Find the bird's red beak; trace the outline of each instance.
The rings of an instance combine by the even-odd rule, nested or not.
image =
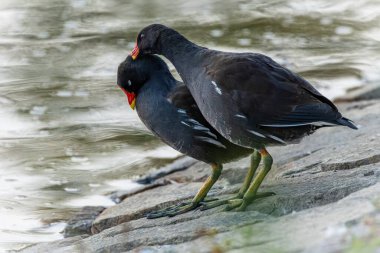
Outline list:
[[[137,43],[136,43],[134,48],[131,53],[131,56],[134,61],[138,56],[139,54],[139,49]]]
[[[120,87],[122,90],[126,95],[128,99],[128,102],[132,110],[136,109],[135,108],[136,102],[136,98],[135,93],[126,91],[124,88]]]

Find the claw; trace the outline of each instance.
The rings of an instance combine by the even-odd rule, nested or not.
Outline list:
[[[267,197],[275,195],[275,193],[273,192],[265,192],[261,193],[258,193],[249,201],[245,199],[239,198],[231,199],[228,201],[228,205],[225,207],[225,211],[232,211],[230,210],[239,211],[245,211],[245,210],[249,204],[253,202],[256,199]]]
[[[200,208],[201,212],[202,211],[214,208],[222,205],[234,203],[234,202],[242,204],[241,203],[241,202],[243,198],[238,194],[237,196],[224,199],[218,199],[214,201],[209,201],[205,203],[202,202]],[[254,198],[255,199],[256,199],[273,196],[276,194],[273,192],[260,192],[259,194],[258,192]],[[225,208],[226,211],[226,209],[230,210],[240,207],[236,204],[238,206],[234,207],[231,204],[230,206]]]
[[[146,216],[147,219],[153,219],[158,218],[166,216],[161,214],[162,213],[157,212],[155,213],[148,213]]]
[[[199,204],[191,202],[183,202],[176,205],[171,206],[160,210],[151,212],[146,215],[146,218],[151,219],[153,219],[163,217],[172,217],[177,215],[182,214],[195,209],[199,206]]]
[[[225,211],[229,211],[234,209],[238,207],[243,203],[243,199],[232,199],[228,201],[228,205],[224,208]]]
[[[179,209],[175,211],[167,213],[168,218],[169,217],[172,217],[177,215],[182,214],[195,209],[198,207],[198,204],[191,203],[193,204],[190,204],[183,206]]]
[[[225,200],[216,200],[212,202],[205,203],[201,203],[200,210],[202,211],[214,208],[219,206],[224,205],[228,203],[228,199],[223,199]]]
[[[215,197],[207,197],[200,202],[202,203],[207,203],[212,202],[220,200],[219,199]]]

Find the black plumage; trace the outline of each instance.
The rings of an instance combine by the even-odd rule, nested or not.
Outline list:
[[[312,133],[318,128],[326,126],[341,125],[357,129],[353,122],[343,117],[334,104],[328,99],[322,95],[306,80],[264,55],[255,53],[235,53],[213,50],[196,45],[174,30],[162,25],[154,24],[144,28],[138,35],[136,45],[132,53],[133,58],[148,54],[161,54],[170,60],[173,64],[191,93],[205,119],[225,138],[238,145],[258,150],[263,160],[264,168],[253,181],[241,201],[235,201],[231,208],[238,207],[238,210],[244,210],[257,193],[259,187],[272,165],[272,159],[265,147],[269,145],[285,144],[298,141],[304,136]]]
[[[130,55],[124,62],[120,64],[118,71],[118,85],[127,91],[135,93],[136,97],[136,109],[140,118],[147,128],[164,142],[175,149],[198,160],[208,163],[225,163],[249,155],[253,150],[233,144],[220,135],[217,131],[213,129],[200,113],[199,109],[187,87],[173,77],[168,68],[165,62],[156,56],[146,56],[138,61],[132,61]]]
[[[252,53],[233,53],[211,50],[197,45],[191,42],[174,30],[162,25],[150,25],[142,30],[139,34],[137,44],[140,54],[153,53],[161,54],[169,59],[174,65],[190,91],[207,121],[219,132],[225,137],[236,144],[248,147],[260,148],[266,145],[277,144],[282,144],[296,140],[322,126],[337,125],[343,125],[353,128],[357,128],[350,120],[343,118],[333,103],[321,94],[306,80],[277,63],[265,55]],[[294,140],[286,138],[289,130],[296,134]]]
[[[164,142],[173,148],[183,153],[196,159],[211,164],[220,171],[216,172],[220,174],[221,164],[250,155],[253,151],[252,149],[241,147],[230,142],[223,137],[205,120],[196,104],[187,87],[180,82],[174,79],[165,62],[158,57],[149,55],[141,57],[142,58],[134,62],[129,55],[126,60],[119,65],[118,72],[118,84],[128,96],[136,96],[136,109],[140,118],[147,128]],[[175,214],[172,212],[166,212],[163,215]],[[201,201],[204,197],[196,201]],[[195,204],[192,208],[196,208]]]

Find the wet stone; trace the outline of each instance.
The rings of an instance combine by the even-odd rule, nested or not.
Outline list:
[[[344,115],[361,125],[359,130],[355,131],[341,127],[321,129],[297,145],[290,145],[286,148],[282,147],[270,147],[269,150],[274,159],[274,166],[260,189],[261,192],[275,192],[276,195],[254,201],[245,212],[225,212],[223,206],[204,211],[196,210],[170,218],[166,217],[151,220],[143,217],[148,213],[192,198],[210,172],[209,164],[197,163],[187,169],[165,175],[159,180],[168,180],[170,184],[162,185],[129,195],[120,203],[104,210],[93,222],[91,236],[79,238],[74,237],[30,247],[21,252],[73,252],[119,252],[231,252],[235,253],[254,252],[326,252],[337,253],[349,249],[355,253],[357,240],[363,245],[372,245],[378,237],[379,231],[377,223],[380,216],[380,146],[373,139],[380,135],[379,129],[380,121],[380,101],[363,106],[363,102],[339,106],[350,110],[343,111]],[[249,157],[226,165],[220,179],[210,192],[211,196],[222,199],[230,197],[238,191],[249,164]]]
[[[97,217],[92,226],[92,233],[97,233],[103,230],[121,223],[136,219],[143,218],[148,213],[180,202],[186,199],[190,199],[197,191],[201,187],[202,183],[191,183],[189,184],[172,184],[145,191],[140,194],[134,195],[126,199],[119,204],[108,208]]]
[[[166,166],[148,174],[148,175],[142,177],[135,182],[137,182],[143,184],[150,184],[154,182],[156,180],[165,176],[173,173],[178,171],[182,171],[185,170],[193,165],[197,162],[195,159],[188,157],[183,157],[179,159],[178,159],[172,163]]]
[[[106,207],[98,206],[85,206],[75,215],[68,221],[66,226],[63,232],[65,238],[67,237],[71,237],[79,235],[86,234],[90,235],[91,233],[91,228],[92,224],[95,219],[105,208]]]
[[[376,83],[378,84],[369,84],[353,89],[349,90],[344,96],[339,97],[334,100],[337,102],[341,102],[356,101],[374,99],[379,99],[380,97],[380,83]]]

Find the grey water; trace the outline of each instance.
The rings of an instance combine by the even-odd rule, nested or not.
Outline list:
[[[146,25],[153,23],[163,23],[178,30],[193,41],[204,46],[229,51],[248,51],[264,53],[310,80],[323,94],[332,99],[345,94],[347,89],[380,82],[380,1],[362,0],[317,0],[313,1],[295,0],[282,1],[278,0],[235,1],[209,0],[182,1],[154,0],[125,1],[117,0],[104,1],[90,0],[1,0],[0,5],[0,251],[18,249],[34,243],[59,239],[67,218],[85,205],[111,205],[115,204],[106,196],[110,191],[134,188],[133,178],[171,162],[180,155],[157,140],[141,123],[116,84],[116,71],[118,65],[132,49],[138,31]]]

